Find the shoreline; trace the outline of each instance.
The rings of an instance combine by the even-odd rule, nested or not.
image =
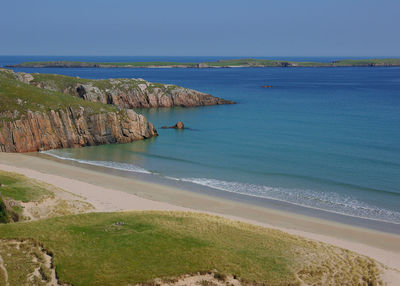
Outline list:
[[[226,200],[232,202],[243,203],[250,206],[254,206],[272,210],[286,212],[297,215],[303,215],[309,217],[317,217],[328,221],[356,227],[360,227],[386,233],[400,235],[400,223],[370,218],[366,218],[348,214],[321,209],[276,199],[257,196],[218,189],[209,186],[198,184],[188,181],[184,181],[174,178],[161,176],[148,172],[124,170],[110,167],[80,162],[73,159],[63,158],[45,153],[29,153],[28,156],[38,157],[72,166],[76,166],[87,169],[96,171],[107,174],[112,174],[127,178],[135,179],[149,183],[157,184],[179,189],[196,194],[204,195],[216,199]]]
[[[97,211],[157,210],[170,210],[204,212],[271,228],[279,229],[292,234],[328,243],[369,256],[390,267],[400,269],[400,235],[366,228],[328,220],[324,216],[312,217],[304,213],[298,214],[285,210],[257,205],[239,200],[232,200],[222,196],[213,196],[185,188],[145,181],[135,176],[121,175],[121,172],[106,170],[100,171],[101,167],[86,166],[73,162],[59,162],[63,160],[50,160],[42,155],[32,154],[33,155],[22,154],[0,153],[0,170],[13,171],[49,183],[73,193],[86,197],[88,201],[94,205]]]

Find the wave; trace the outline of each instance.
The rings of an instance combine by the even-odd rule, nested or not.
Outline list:
[[[152,172],[138,166],[132,164],[108,161],[99,161],[89,160],[77,159],[69,157],[68,155],[63,153],[57,150],[57,154],[51,150],[49,151],[43,151],[39,152],[41,153],[55,157],[62,160],[67,160],[77,162],[79,163],[92,165],[97,166],[110,168],[118,170],[133,172],[138,173],[148,174],[152,174]]]
[[[311,190],[282,188],[260,185],[226,181],[206,178],[171,178],[171,179],[198,184],[219,190],[251,196],[282,201],[301,206],[327,211],[344,215],[381,221],[398,224],[400,224],[400,212],[381,208],[358,200],[350,196],[332,192],[315,191]]]

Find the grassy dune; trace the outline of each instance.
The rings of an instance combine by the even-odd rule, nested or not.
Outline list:
[[[379,274],[378,265],[371,259],[332,246],[310,241],[281,232],[208,215],[177,212],[148,212],[94,213],[61,217],[26,223],[0,225],[0,238],[5,241],[12,239],[33,241],[54,255],[53,260],[60,281],[80,285],[125,285],[151,281],[158,277],[166,279],[189,273],[205,272],[216,269],[222,278],[228,273],[239,277],[242,281],[264,283],[268,285],[300,285],[300,279],[307,283],[336,282],[330,285],[359,285],[374,285],[379,282]],[[2,257],[7,260],[7,256]]]
[[[38,201],[46,197],[50,197],[54,196],[53,192],[44,184],[36,180],[30,179],[25,176],[12,172],[0,171],[0,182],[2,185],[0,188],[0,192],[4,199],[11,199],[24,202]]]
[[[43,218],[66,215],[86,212],[93,209],[90,203],[83,201],[82,198],[66,192],[52,185],[41,182],[13,172],[0,171],[0,223],[7,223],[11,222],[33,220]]]
[[[10,172],[0,171],[0,223],[6,223],[8,222],[22,220],[23,216],[22,208],[20,204],[14,203],[10,204],[9,201],[26,203],[35,201],[39,201],[46,198],[54,197],[54,193],[44,184],[35,180],[30,179],[22,175]]]

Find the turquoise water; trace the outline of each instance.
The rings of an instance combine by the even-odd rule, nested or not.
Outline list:
[[[206,186],[225,191],[280,200],[300,205],[358,217],[400,223],[400,68],[245,68],[223,69],[53,69],[18,69],[18,71],[55,73],[91,78],[139,77],[151,81],[176,84],[195,89],[239,102],[235,105],[192,108],[137,110],[153,122],[160,135],[153,139],[121,145],[113,145],[57,150],[46,152],[52,155],[85,163],[126,170],[136,173],[147,173]],[[189,129],[185,130],[159,129],[163,125],[174,125],[180,119]],[[0,64],[18,62],[18,58],[0,58]],[[196,61],[205,60],[200,58],[167,58],[167,60]],[[274,85],[272,89],[262,89],[261,85]]]

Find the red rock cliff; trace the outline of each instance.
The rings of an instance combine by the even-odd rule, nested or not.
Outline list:
[[[64,110],[44,112],[33,112],[29,111],[15,120],[13,120],[13,115],[10,111],[8,120],[0,121],[0,151],[7,152],[27,152],[61,148],[85,146],[114,143],[125,143],[158,135],[152,124],[147,121],[144,116],[138,114],[131,110],[123,110],[115,112],[109,112],[92,114],[82,107],[78,109],[67,108]]]

